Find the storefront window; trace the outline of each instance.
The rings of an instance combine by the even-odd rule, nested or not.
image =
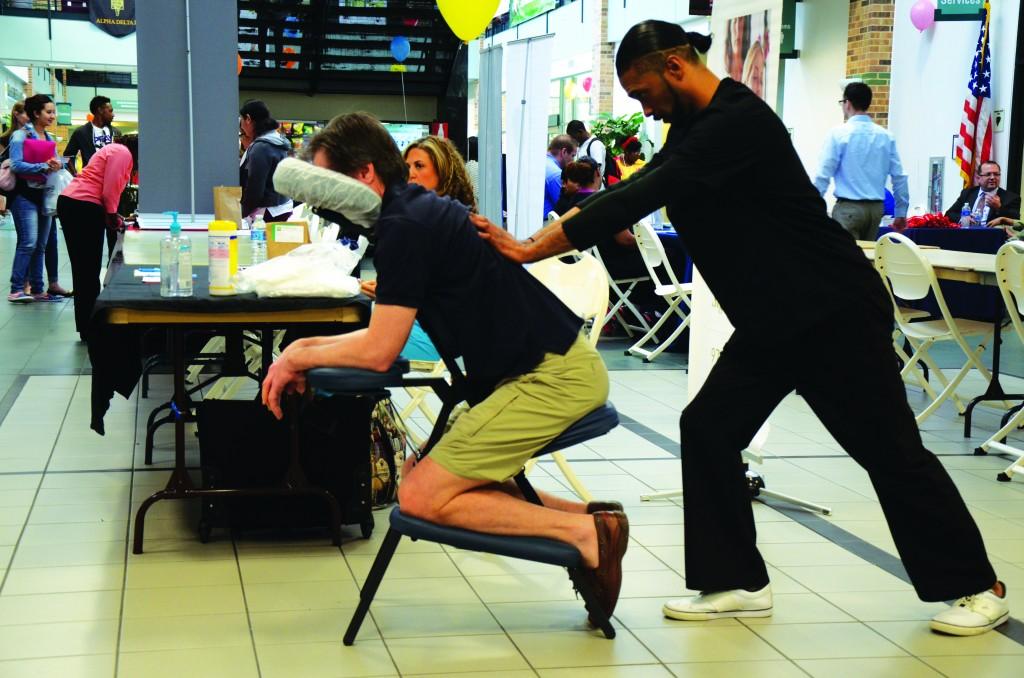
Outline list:
[[[589,77],[589,72],[585,72],[574,75],[552,80],[549,91],[549,137],[565,132],[565,128],[569,121],[575,119],[587,121],[591,118],[591,93],[585,90],[582,83]]]

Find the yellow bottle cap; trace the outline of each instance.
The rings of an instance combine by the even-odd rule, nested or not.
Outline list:
[[[238,228],[235,222],[227,220],[215,220],[208,223],[208,231],[234,231]]]

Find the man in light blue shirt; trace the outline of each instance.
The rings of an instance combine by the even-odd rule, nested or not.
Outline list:
[[[872,99],[872,91],[866,84],[855,82],[846,86],[841,104],[846,122],[829,133],[814,184],[824,197],[830,182],[834,176],[836,203],[831,216],[858,240],[873,240],[877,238],[879,223],[883,215],[886,177],[891,177],[892,189],[895,200],[893,228],[901,231],[905,226],[909,198],[907,177],[903,170],[894,138],[888,130],[874,123],[867,113]]]
[[[573,138],[565,134],[554,136],[549,144],[546,161],[545,176],[544,211],[543,220],[547,220],[549,212],[553,211],[561,192],[561,174],[565,166],[574,159],[577,146]]]

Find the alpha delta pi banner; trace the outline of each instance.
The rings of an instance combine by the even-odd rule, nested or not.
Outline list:
[[[89,4],[90,10],[90,19],[93,24],[105,32],[115,37],[123,37],[135,32],[136,28],[135,7],[135,0],[92,0]]]

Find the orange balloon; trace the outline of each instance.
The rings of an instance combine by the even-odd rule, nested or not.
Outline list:
[[[88,122],[93,122],[94,118],[93,114],[92,113],[88,113],[86,117]]]
[[[240,76],[243,66],[243,62],[241,58],[240,54],[238,54],[237,65],[237,72]]]

